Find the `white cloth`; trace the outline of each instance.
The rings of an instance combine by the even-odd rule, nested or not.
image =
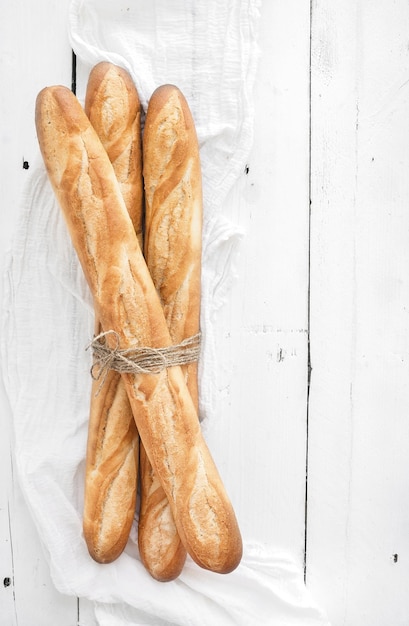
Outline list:
[[[29,180],[22,198],[20,221],[7,262],[2,337],[3,377],[12,408],[16,464],[19,481],[48,556],[53,582],[61,592],[95,600],[95,613],[99,626],[171,626],[232,625],[322,626],[328,623],[305,589],[301,573],[289,555],[279,555],[257,544],[257,537],[245,538],[243,562],[236,571],[224,577],[199,569],[189,558],[179,580],[164,584],[152,580],[139,561],[135,526],[125,551],[113,564],[99,565],[89,558],[82,534],[82,497],[90,386],[90,354],[84,350],[93,334],[93,314],[91,297],[40,159],[31,167]],[[257,57],[256,37],[258,14],[258,0],[114,0],[73,0],[69,10],[69,30],[73,49],[86,68],[104,59],[125,66],[133,77],[145,108],[154,87],[166,82],[176,83],[186,95],[196,122],[201,149],[204,190],[204,228],[202,328],[204,339],[200,369],[201,411],[206,419],[216,419],[213,381],[215,368],[212,320],[225,297],[234,264],[234,253],[241,234],[223,215],[223,200],[244,168],[252,137],[252,87]]]

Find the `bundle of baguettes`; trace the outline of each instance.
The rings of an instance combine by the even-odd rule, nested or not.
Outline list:
[[[144,259],[112,165],[95,131],[74,95],[65,87],[50,87],[39,93],[36,105],[36,124],[40,146],[49,177],[63,212],[75,247],[93,296],[96,314],[104,331],[116,331],[121,350],[138,346],[165,347],[172,343],[159,297]],[[194,403],[188,391],[184,375],[179,366],[173,366],[155,374],[122,374],[133,415],[149,461],[168,500],[179,536],[186,550],[200,566],[217,572],[226,573],[234,569],[240,561],[242,550],[241,538],[234,512],[201,432]],[[114,348],[115,340],[108,334],[105,340]]]

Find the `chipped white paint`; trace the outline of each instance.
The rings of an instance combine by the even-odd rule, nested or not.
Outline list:
[[[228,215],[245,230],[238,270],[228,305],[219,313],[219,344],[224,373],[219,386],[222,414],[245,415],[244,428],[233,434],[226,431],[222,417],[207,433],[210,446],[213,437],[226,439],[225,455],[215,460],[222,471],[227,466],[248,467],[246,482],[226,485],[239,510],[251,510],[253,498],[264,498],[265,516],[246,516],[246,523],[262,542],[290,552],[301,567],[304,561],[305,531],[307,527],[306,581],[317,603],[326,608],[334,626],[407,626],[409,618],[409,228],[409,6],[405,0],[346,0],[342,3],[319,0],[264,1],[260,34],[261,57],[256,86],[255,143],[245,172],[229,198]],[[71,84],[71,53],[66,36],[66,1],[40,0],[3,4],[0,26],[1,116],[4,122],[1,133],[0,250],[8,246],[18,212],[18,197],[36,142],[33,117],[35,95],[45,84]],[[9,407],[0,387],[0,594],[0,626],[96,626],[91,603],[63,596],[54,589],[40,541],[13,475],[13,443]],[[305,479],[308,431],[308,506],[305,526]],[[78,67],[79,90],[84,90],[85,68]],[[309,395],[309,338],[312,370]]]

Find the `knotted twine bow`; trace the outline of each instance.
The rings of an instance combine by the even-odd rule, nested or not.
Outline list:
[[[90,343],[85,350],[92,349],[93,359],[93,364],[91,368],[91,375],[94,380],[102,380],[96,394],[98,394],[104,383],[109,370],[114,370],[120,373],[149,374],[156,374],[171,366],[187,364],[198,360],[200,352],[200,332],[187,338],[178,344],[159,348],[145,347],[134,347],[126,349],[119,349],[120,339],[118,334],[114,329],[98,334]],[[106,340],[107,335],[114,335],[117,345],[113,348],[107,347]]]

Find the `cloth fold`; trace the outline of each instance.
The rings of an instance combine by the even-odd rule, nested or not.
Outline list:
[[[92,337],[94,324],[92,299],[38,153],[22,196],[19,223],[7,260],[1,342],[4,381],[13,414],[16,468],[19,482],[46,551],[54,584],[61,592],[87,598],[95,602],[95,616],[100,626],[200,626],[209,624],[243,626],[278,624],[282,626],[323,626],[329,623],[306,591],[302,574],[289,555],[279,554],[257,543],[257,537],[244,537],[244,557],[238,569],[225,577],[199,569],[189,558],[179,580],[160,584],[148,575],[138,557],[136,522],[124,552],[115,563],[100,566],[89,557],[82,533],[83,483],[91,378],[91,355],[85,349]],[[223,214],[223,202],[243,171],[252,141],[252,91],[258,54],[257,35],[259,0],[148,0],[72,0],[69,9],[69,35],[74,52],[85,69],[104,59],[125,67],[133,77],[145,110],[153,89],[164,83],[175,83],[185,94],[195,120],[200,144],[203,176],[204,214],[200,379],[201,415],[205,420],[217,419],[215,316],[228,293],[243,232]]]

